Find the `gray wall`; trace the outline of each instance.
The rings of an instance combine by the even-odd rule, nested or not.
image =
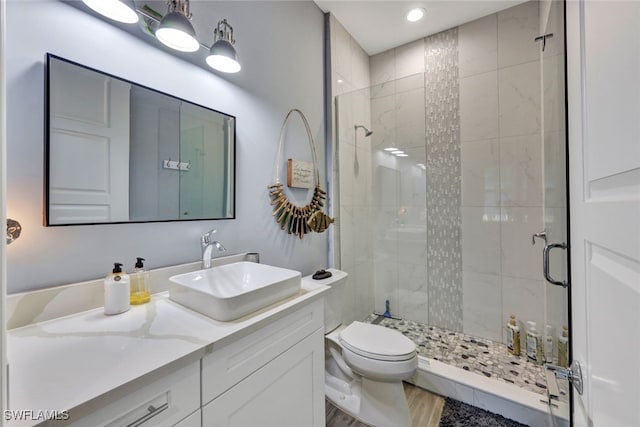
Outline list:
[[[295,106],[306,113],[317,144],[322,179],[324,183],[323,50],[323,14],[312,2],[216,2],[215,16],[199,16],[200,22],[209,20],[212,25],[225,16],[233,26],[243,69],[237,76],[221,76],[193,65],[80,10],[58,1],[14,1],[7,2],[7,103],[8,179],[7,214],[23,223],[22,237],[8,248],[8,292],[12,293],[101,277],[109,271],[113,261],[124,262],[127,269],[131,269],[136,256],[145,257],[150,268],[196,260],[200,257],[199,236],[213,226],[229,252],[259,251],[265,263],[297,269],[306,274],[327,264],[327,233],[307,236],[301,241],[282,232],[272,218],[266,186],[272,182],[279,131],[286,112]],[[237,117],[237,219],[220,221],[53,227],[43,227],[44,85],[44,60],[46,51],[154,88]],[[287,134],[284,157],[311,159],[301,124],[296,120]],[[307,193],[300,191],[291,196],[302,204]],[[198,17],[198,3],[193,3],[192,12]]]

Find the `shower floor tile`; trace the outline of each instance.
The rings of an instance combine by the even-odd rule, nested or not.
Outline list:
[[[418,355],[432,359],[503,382],[514,384],[524,389],[538,393],[546,396],[546,381],[543,366],[537,365],[527,361],[524,355],[516,356],[509,353],[506,345],[486,339],[475,337],[462,333],[449,331],[438,327],[425,325],[410,320],[387,318],[373,314],[364,321],[397,330],[416,343]]]

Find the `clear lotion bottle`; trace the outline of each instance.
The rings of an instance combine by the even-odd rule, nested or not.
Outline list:
[[[538,333],[536,329],[536,322],[530,321],[527,322],[529,327],[526,334],[526,351],[527,359],[532,362],[539,365],[543,364],[544,360],[543,357],[542,342],[541,337]]]
[[[130,304],[137,305],[146,303],[150,301],[149,278],[149,273],[144,268],[143,262],[145,259],[137,256],[137,261],[135,265],[134,271],[131,275]]]
[[[558,339],[558,365],[565,368],[568,367],[568,326],[563,326],[562,332]]]
[[[553,334],[555,329],[550,325],[546,325],[545,334],[545,343],[544,347],[545,355],[545,361],[549,363],[553,363],[554,359],[554,338]]]
[[[112,271],[104,280],[104,313],[107,315],[113,315],[122,313],[128,311],[130,307],[129,297],[130,293],[130,279],[128,274],[122,272],[122,263],[114,263],[114,267]]]

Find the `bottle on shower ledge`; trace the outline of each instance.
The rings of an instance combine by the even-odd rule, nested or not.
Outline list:
[[[541,365],[544,363],[544,357],[543,353],[541,336],[537,331],[536,322],[528,321],[528,329],[526,335],[526,350],[527,360],[536,364]]]
[[[550,325],[546,325],[545,334],[545,343],[544,347],[545,355],[545,361],[548,363],[554,363],[554,342],[555,344],[554,335],[554,328]]]
[[[507,324],[507,347],[509,352],[514,355],[519,356],[521,351],[520,340],[520,329],[517,323],[515,315],[511,313],[510,318]]]
[[[568,367],[568,326],[563,326],[561,335],[558,338],[558,365],[565,368]]]

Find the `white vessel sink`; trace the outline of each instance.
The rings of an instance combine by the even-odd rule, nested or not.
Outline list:
[[[236,319],[293,295],[301,288],[301,273],[296,271],[252,262],[237,262],[174,276],[170,277],[170,299],[193,310],[219,321],[228,321]]]

